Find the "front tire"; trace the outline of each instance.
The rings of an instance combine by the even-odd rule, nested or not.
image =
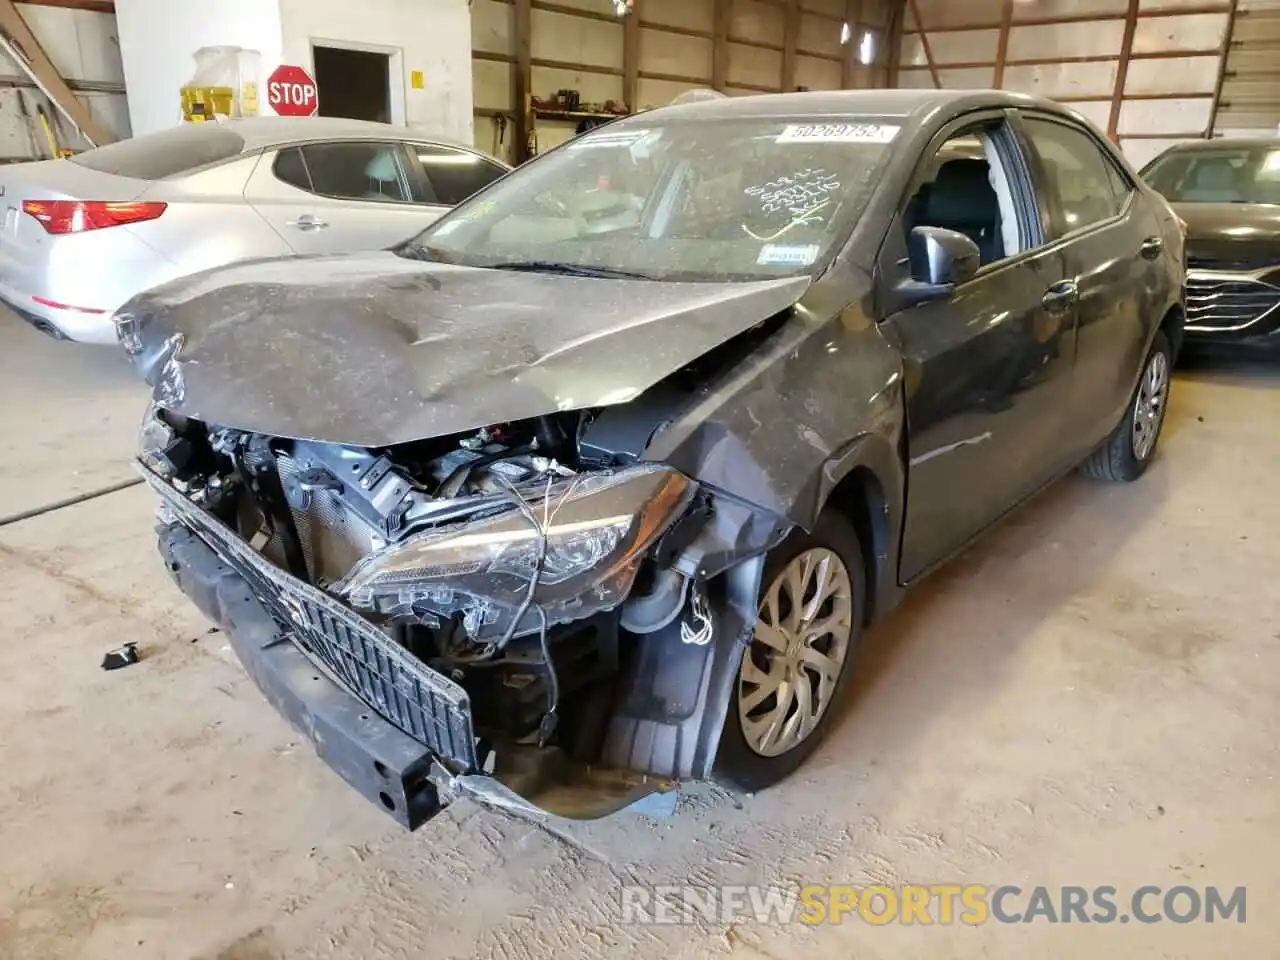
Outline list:
[[[750,792],[767,787],[791,774],[817,746],[829,726],[852,671],[851,665],[860,640],[866,594],[866,580],[861,547],[856,533],[842,515],[829,508],[821,514],[812,534],[797,529],[769,555],[765,565],[755,634],[742,655],[717,755],[717,776]]]
[[[1081,471],[1091,478],[1109,481],[1130,482],[1142,475],[1153,459],[1167,411],[1173,356],[1171,345],[1163,331],[1158,330],[1124,419],[1104,444],[1095,451],[1081,466]]]

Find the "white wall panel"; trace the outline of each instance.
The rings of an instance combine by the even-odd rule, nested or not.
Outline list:
[[[1194,134],[1205,129],[1209,121],[1212,105],[1212,97],[1177,100],[1127,100],[1122,105],[1117,129],[1120,134]]]
[[[533,58],[587,65],[620,68],[622,64],[623,26],[619,23],[584,18],[572,15],[534,9],[531,14],[531,50]]]
[[[472,0],[471,13],[471,33],[473,50],[508,54],[512,53],[511,37],[512,5],[494,0]]]
[[[702,78],[709,82],[711,76],[713,43],[706,39],[668,33],[658,30],[642,28],[640,32],[640,52],[639,67],[640,71]]]
[[[815,53],[822,53],[838,56],[843,48],[840,42],[842,22],[837,22],[827,18],[802,15],[797,43],[799,49]],[[857,38],[853,38],[853,42],[857,42]]]
[[[1053,99],[1113,94],[1118,72],[1118,62],[1052,64],[1028,66],[1007,66],[1004,75],[1004,88]]]
[[[603,103],[609,100],[621,102],[623,98],[622,86],[623,78],[618,76],[566,69],[534,66],[531,71],[531,93],[547,99],[560,89],[573,89],[579,91],[583,103]]]
[[[53,64],[65,79],[123,83],[124,75],[115,17],[109,14],[19,3],[17,7],[23,19],[33,32]]]
[[[1111,102],[1089,101],[1066,104],[1069,108],[1082,116],[1105,134],[1108,126]]]
[[[1227,27],[1228,17],[1224,13],[1158,17],[1138,20],[1133,41],[1133,53],[1168,53],[1183,50],[1210,50],[1220,46]]]
[[[938,70],[943,89],[980,89],[991,88],[993,81],[993,68],[944,69]],[[920,89],[934,89],[934,84],[927,69],[905,69],[899,71],[899,86],[903,88]]]
[[[1139,6],[1140,12],[1176,10],[1202,8],[1215,5],[1215,2],[1221,2],[1221,0],[1211,0],[1207,3],[1202,0],[1140,0]],[[1240,4],[1241,8],[1248,5],[1247,1]]]
[[[1126,95],[1172,93],[1201,93],[1212,95],[1215,89],[1220,59],[1215,56],[1148,59],[1131,60],[1128,66],[1125,88]]]
[[[845,5],[844,0],[801,0],[800,5],[802,10],[814,11],[826,14],[828,18],[835,17],[843,18],[845,14]]]
[[[1008,60],[1044,59],[1118,55],[1123,41],[1124,24],[1120,21],[1097,21],[1091,22],[1013,27],[1010,32],[1007,54]]]
[[[194,53],[199,47],[213,44],[236,45],[261,52],[263,72],[268,75],[282,59],[281,9],[274,4],[256,0],[210,0],[201,4],[198,16],[193,16],[191,8],[174,0],[116,0],[116,17],[133,133],[139,135],[171,127],[182,122],[179,88],[191,78],[195,68]],[[462,20],[464,60],[469,60],[469,26]],[[470,136],[470,107],[468,103],[465,129]],[[467,10],[460,0],[463,17]]]
[[[681,94],[693,89],[706,88],[705,84],[691,84],[640,77],[637,83],[637,100],[641,109],[646,109],[666,105]]]
[[[996,59],[999,30],[977,30],[973,31],[950,31],[926,33],[934,64],[992,62]],[[921,34],[912,34],[904,37],[900,66],[914,65],[921,66],[927,65]]]
[[[781,82],[782,54],[777,51],[730,42],[728,55],[729,61],[727,84],[742,83],[767,87],[779,91]]]
[[[479,108],[501,110],[505,111],[514,109],[512,79],[514,65],[502,62],[474,59],[472,63],[472,76],[474,107]]]
[[[730,36],[751,41],[763,41],[779,45],[783,43],[785,13],[782,7],[762,0],[733,0],[731,7]]]
[[[1135,170],[1139,170],[1165,150],[1179,143],[1187,142],[1183,137],[1175,139],[1133,139],[1122,142],[1122,150],[1128,160]]]
[[[796,83],[801,86],[805,86],[813,90],[840,89],[842,85],[842,64],[830,60],[808,57],[802,55],[797,57],[796,66]]]
[[[916,0],[922,22],[929,28],[989,23],[998,24],[1000,20],[1000,4],[994,0]]]
[[[1015,23],[1020,20],[1043,19],[1081,16],[1085,15],[1122,16],[1127,12],[1128,0],[1019,0],[1014,4],[1013,17]]]
[[[644,21],[702,31],[709,33],[713,30],[714,12],[713,3],[708,0],[644,0],[642,15]]]

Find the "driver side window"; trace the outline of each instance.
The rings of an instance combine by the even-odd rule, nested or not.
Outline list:
[[[998,127],[985,125],[959,131],[945,142],[927,164],[922,181],[906,205],[902,220],[908,242],[914,226],[928,226],[942,228],[962,234],[977,244],[983,267],[1021,252],[1029,247],[1020,234],[1011,180],[993,136]]]

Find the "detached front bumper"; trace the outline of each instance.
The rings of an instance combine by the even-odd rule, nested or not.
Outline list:
[[[358,792],[384,809],[406,828],[414,829],[443,809],[442,797],[431,777],[437,757],[423,744],[401,731],[319,669],[291,640],[286,626],[269,613],[249,582],[193,532],[179,523],[162,528],[158,546],[174,581],[202,612],[223,628],[239,660],[269,701],[313,744],[318,755]]]

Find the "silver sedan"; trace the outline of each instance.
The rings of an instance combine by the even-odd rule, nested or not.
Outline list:
[[[0,206],[6,209],[0,237],[0,301],[46,332],[84,342],[115,343],[112,313],[132,296],[168,280],[239,260],[297,254],[328,254],[384,248],[410,238],[446,210],[507,172],[506,165],[468,148],[417,135],[403,127],[341,119],[260,117],[184,126],[120,142],[65,159],[0,167]]]

